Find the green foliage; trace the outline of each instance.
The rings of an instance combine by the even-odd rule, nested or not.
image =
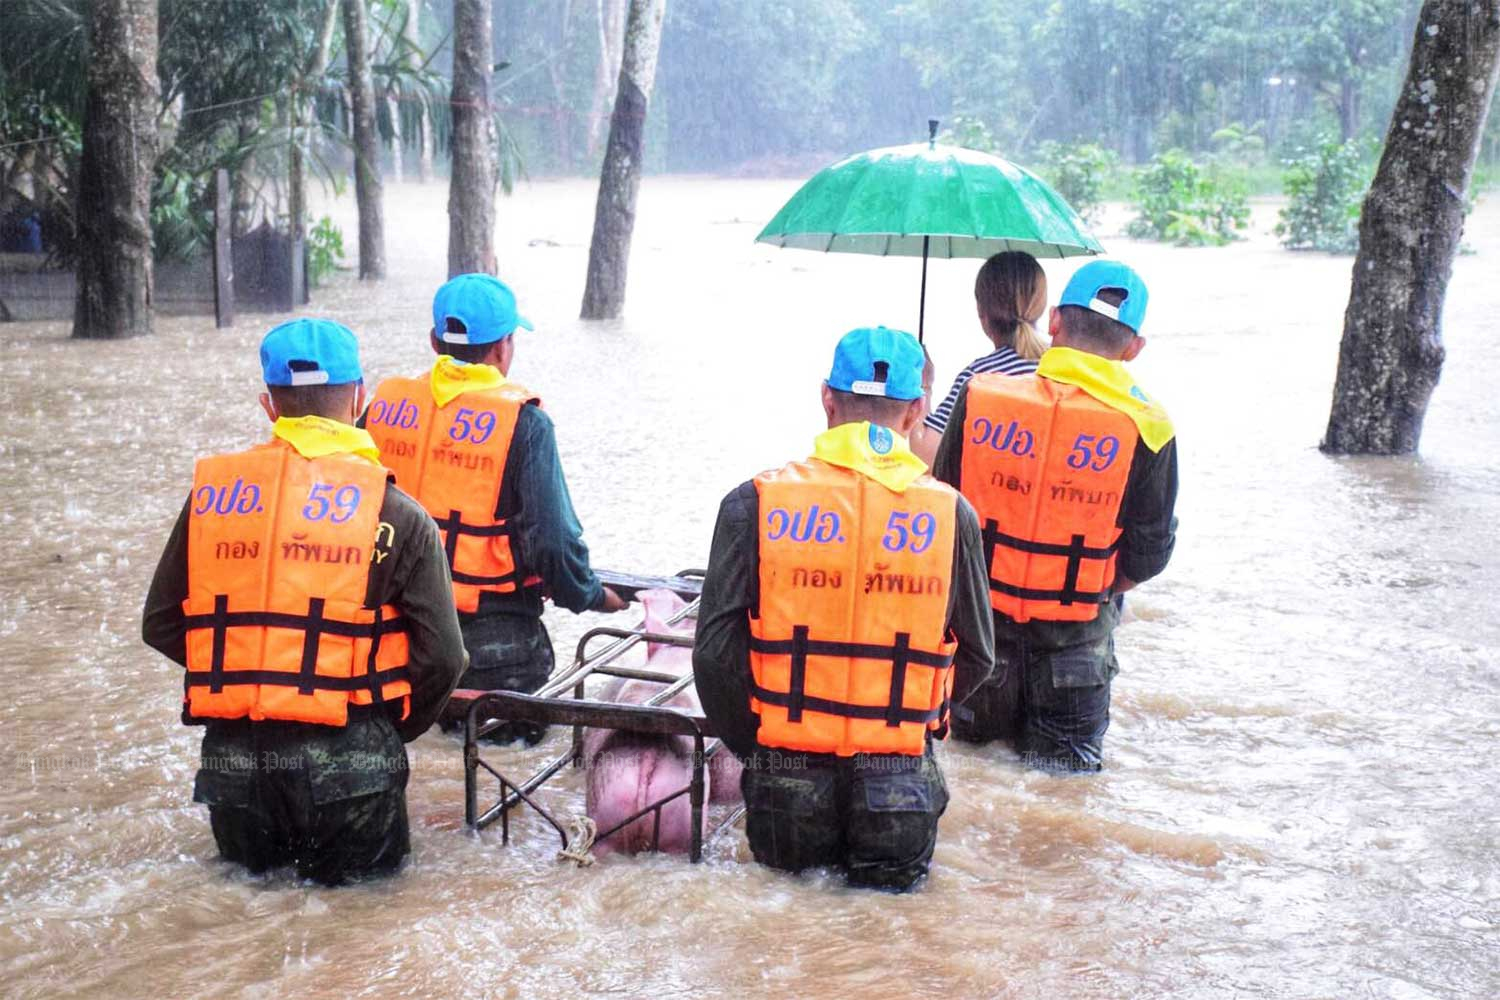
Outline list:
[[[1171,150],[1156,157],[1137,176],[1134,205],[1139,214],[1126,228],[1131,237],[1168,241],[1181,245],[1224,245],[1238,238],[1238,232],[1248,226],[1249,210],[1244,183],[1211,163],[1206,169],[1181,150]]]
[[[939,141],[946,144],[951,144],[984,152],[997,152],[996,140],[990,130],[982,120],[966,114],[958,114],[953,117],[948,127],[939,134]]]
[[[50,264],[69,265],[76,257],[76,222],[71,190],[81,156],[81,128],[86,87],[84,61],[87,50],[84,0],[0,0],[0,220],[35,213],[41,218]],[[22,196],[22,174],[30,178],[31,197]]]
[[[928,113],[939,114],[954,141],[1025,161],[1042,142],[1099,142],[1138,164],[1171,147],[1258,163],[1298,119],[1316,117],[1321,127],[1347,125],[1358,133],[1382,130],[1389,117],[1417,4],[1412,0],[1069,0],[840,0],[803,4],[789,16],[790,0],[671,0],[657,91],[672,116],[669,161],[675,167],[717,166],[771,153],[842,152],[921,139]],[[496,19],[519,21],[551,5],[516,4]]]
[[[1289,200],[1275,229],[1283,245],[1290,249],[1310,249],[1352,254],[1358,247],[1358,225],[1363,195],[1368,186],[1372,172],[1364,157],[1359,142],[1341,142],[1329,139],[1302,155],[1286,161],[1283,177],[1284,192]]]
[[[1199,139],[1200,123],[1180,109],[1174,108],[1166,112],[1155,125],[1152,134],[1154,148],[1166,150],[1175,149],[1198,149],[1201,145]]]
[[[329,216],[324,215],[310,231],[306,241],[307,255],[308,281],[311,286],[321,286],[334,271],[344,256],[343,235],[341,229],[335,225]]]
[[[150,213],[154,256],[158,260],[189,260],[208,250],[213,240],[213,222],[206,191],[207,184],[200,178],[174,170],[170,166],[159,171],[152,193]]]
[[[525,159],[519,142],[514,132],[500,116],[496,114],[495,121],[498,147],[497,151],[498,183],[500,191],[507,196],[513,193],[516,182],[528,176]]]
[[[1102,207],[1106,182],[1118,164],[1118,154],[1095,143],[1068,145],[1047,141],[1040,146],[1039,155],[1044,168],[1043,173],[1054,189],[1088,222],[1096,221]]]
[[[1210,140],[1218,154],[1240,162],[1256,162],[1263,156],[1266,150],[1265,129],[1264,121],[1247,126],[1237,121],[1219,129],[1212,133]]]
[[[2,4],[4,30],[0,30],[0,109],[30,106],[34,109],[47,108],[76,122],[81,121],[87,90],[86,56],[87,50],[87,0],[10,0]],[[13,117],[9,127],[18,125]]]
[[[910,103],[917,88],[905,86],[915,72],[899,58],[894,37],[880,30],[892,4],[853,0],[755,0],[668,0],[657,86],[672,119],[671,167],[681,169],[815,151],[829,154],[874,145],[864,127],[870,116],[880,117],[893,100]],[[914,110],[900,139],[913,142],[926,137],[925,114]]]

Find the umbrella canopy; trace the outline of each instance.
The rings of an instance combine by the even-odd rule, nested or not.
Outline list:
[[[1006,250],[1024,251],[1038,257],[1065,257],[1103,253],[1102,247],[1076,212],[1040,178],[1003,158],[964,148],[927,142],[858,153],[817,173],[788,201],[755,239],[772,245],[835,252],[888,255],[984,258]]]
[[[934,140],[859,153],[824,169],[803,185],[756,237],[758,242],[820,251],[922,257],[923,263],[918,332],[924,336],[926,272],[928,256],[984,258],[1003,251],[1023,251],[1038,257],[1059,258],[1103,253],[1103,248],[1071,206],[1036,175],[1002,158],[965,148],[937,144]],[[929,128],[935,138],[938,122],[930,119]]]

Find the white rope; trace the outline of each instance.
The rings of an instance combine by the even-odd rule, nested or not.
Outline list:
[[[590,867],[596,860],[591,851],[597,835],[597,825],[591,817],[584,816],[572,820],[569,825],[569,841],[567,847],[558,853],[558,861],[566,860],[575,862],[580,867]]]

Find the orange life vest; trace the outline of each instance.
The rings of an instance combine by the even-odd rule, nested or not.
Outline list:
[[[1075,387],[1038,376],[976,375],[968,384],[960,489],[975,507],[982,524],[993,608],[1020,623],[1032,620],[1087,621],[1096,618],[1101,605],[1110,599],[1120,534],[1119,516],[1139,433],[1132,419]]]
[[[380,448],[382,461],[394,471],[398,483],[418,500],[439,525],[451,573],[456,607],[461,612],[476,612],[481,592],[512,593],[523,587],[538,586],[541,578],[526,575],[518,564],[509,524],[495,513],[513,433],[522,405],[540,402],[521,386],[510,382],[492,389],[465,392],[438,408],[427,379],[389,377],[378,386],[366,416],[366,428]]]
[[[810,459],[756,477],[759,505],[759,607],[751,617],[752,710],[759,714],[758,740],[764,746],[848,756],[858,753],[922,754],[927,731],[944,726],[956,643],[946,628],[955,539],[955,495],[952,489],[924,475],[899,495],[859,473]]]
[[[399,613],[392,606],[366,607],[369,572],[388,475],[380,466],[348,453],[308,459],[280,440],[244,452],[201,459],[196,466],[188,520],[188,596],[184,602],[187,659],[185,721],[213,718],[290,721],[345,726],[349,706],[400,701],[402,719],[409,712],[408,641]]]

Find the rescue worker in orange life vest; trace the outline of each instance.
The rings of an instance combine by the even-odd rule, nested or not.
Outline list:
[[[191,493],[168,539],[144,606],[143,639],[186,669],[183,721],[205,726],[193,800],[207,804],[220,855],[257,873],[292,864],[299,876],[327,884],[394,870],[410,849],[404,792],[408,766],[404,745],[429,727],[452,691],[466,661],[437,528],[417,503],[392,485],[369,435],[351,425],[365,395],[354,334],[327,320],[298,319],[272,328],[260,347],[266,391],[259,400],[273,423],[271,441],[248,450],[199,460]]]
[[[434,297],[430,344],[439,356],[430,371],[417,378],[390,378],[381,382],[361,422],[376,441],[383,460],[439,524],[454,583],[454,599],[471,661],[460,688],[533,692],[546,681],[554,665],[552,643],[542,620],[544,594],[572,612],[621,610],[626,604],[594,575],[564,478],[552,422],[530,390],[509,379],[518,328],[531,329],[508,286],[488,274],[463,274],[442,285]],[[497,742],[539,741],[544,730],[527,722],[504,726],[490,738]]]
[[[962,491],[977,510],[983,527],[996,632],[996,671],[988,684],[954,715],[954,735],[973,742],[1007,741],[1033,766],[1054,770],[1091,771],[1101,768],[1112,679],[1117,669],[1113,638],[1126,591],[1162,572],[1174,549],[1178,469],[1173,427],[1166,413],[1135,381],[1123,365],[1141,352],[1148,290],[1134,270],[1118,262],[1096,260],[1077,270],[1049,320],[1052,344],[1031,376],[977,375],[959,398],[935,459],[934,474]]]
[[[930,742],[946,733],[948,712],[986,678],[991,668],[993,642],[977,517],[957,492],[926,475],[927,467],[909,448],[907,435],[925,416],[922,349],[910,334],[882,328],[853,330],[840,341],[821,399],[829,427],[815,439],[813,456],[761,474],[730,492],[720,507],[702,593],[693,660],[697,692],[714,729],[745,764],[742,782],[751,850],[762,864],[792,871],[824,866],[842,868],[850,885],[906,890],[926,875],[948,794]]]

